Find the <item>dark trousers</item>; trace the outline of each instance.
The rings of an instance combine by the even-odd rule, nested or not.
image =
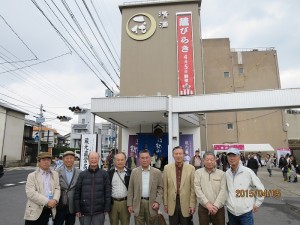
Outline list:
[[[178,195],[176,199],[176,203],[175,210],[173,216],[169,216],[169,225],[190,225],[191,223],[191,217],[193,216],[185,217],[183,216],[181,210],[180,203],[180,199]]]
[[[57,213],[55,217],[54,224],[55,225],[74,225],[75,223],[76,217],[75,213],[71,214],[69,211],[69,207],[67,206],[65,207],[61,207],[57,208]]]
[[[35,221],[25,220],[25,225],[47,225],[48,223],[49,218],[51,213],[51,209],[49,208],[44,208],[39,218],[36,220]]]
[[[225,211],[224,207],[220,208],[215,215],[208,215],[208,209],[204,207],[201,205],[199,205],[198,213],[199,217],[199,224],[202,225],[209,225],[209,223],[212,223],[214,225],[225,225]]]

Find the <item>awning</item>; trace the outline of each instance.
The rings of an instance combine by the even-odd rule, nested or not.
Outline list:
[[[226,151],[231,147],[239,149],[240,151],[251,152],[265,152],[274,151],[274,148],[269,144],[213,144],[213,147],[214,151],[219,151],[221,152]]]
[[[250,152],[265,152],[274,151],[274,148],[269,144],[244,144],[245,148],[245,151]]]

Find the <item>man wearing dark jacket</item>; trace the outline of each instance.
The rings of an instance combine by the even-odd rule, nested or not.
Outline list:
[[[82,225],[103,225],[104,223],[106,213],[110,212],[111,208],[111,185],[108,173],[104,170],[100,169],[98,164],[100,157],[98,153],[93,151],[88,156],[89,165],[88,169],[80,173],[77,183],[74,197],[75,203],[75,208],[76,216],[79,217],[80,223]]]
[[[247,163],[247,167],[253,170],[253,171],[257,176],[257,173],[259,165],[257,160],[255,159],[253,154],[251,154],[251,156]]]
[[[112,187],[112,209],[109,214],[110,222],[111,225],[119,225],[119,222],[121,222],[121,225],[129,225],[130,219],[130,214],[127,209],[127,197],[129,181],[131,173],[131,170],[125,167],[126,160],[126,156],[124,152],[118,152],[114,157],[114,162],[115,168],[111,169],[109,172],[110,179]]]

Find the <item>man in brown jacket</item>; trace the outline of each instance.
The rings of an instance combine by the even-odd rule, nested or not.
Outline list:
[[[178,146],[173,149],[173,157],[176,163],[172,163],[165,166],[163,175],[164,187],[164,205],[165,211],[169,216],[169,225],[189,225],[193,215],[195,211],[196,202],[196,198],[194,188],[194,179],[195,169],[192,165],[184,163],[184,151],[182,147]]]

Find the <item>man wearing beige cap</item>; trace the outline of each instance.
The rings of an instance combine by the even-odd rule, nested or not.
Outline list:
[[[74,197],[75,189],[78,177],[81,171],[77,168],[74,167],[75,157],[75,153],[72,151],[66,151],[63,155],[63,165],[57,169],[59,176],[60,185],[61,189],[61,196],[57,208],[57,214],[55,220],[54,225],[75,225],[76,215],[74,211]]]
[[[24,218],[25,220],[25,225],[47,225],[51,215],[55,219],[56,211],[56,206],[59,200],[60,196],[60,190],[58,173],[55,171],[51,171],[50,168],[52,157],[48,152],[40,152],[37,158],[38,164],[38,168],[33,172],[29,174],[27,180],[25,189],[28,200],[26,206]]]

